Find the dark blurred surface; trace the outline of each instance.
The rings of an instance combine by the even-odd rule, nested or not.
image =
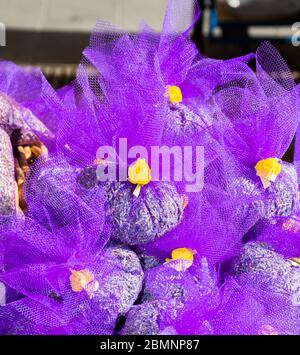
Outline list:
[[[201,18],[195,27],[194,40],[201,52],[210,57],[221,59],[226,59],[251,52],[255,52],[260,43],[265,40],[269,40],[280,52],[287,62],[292,70],[300,73],[300,46],[296,47],[292,45],[292,35],[297,33],[292,33],[292,25],[300,21],[300,0],[198,0],[202,9]],[[257,28],[261,32],[259,37],[250,36],[250,28]],[[210,18],[205,23],[204,19],[205,15]],[[219,35],[214,35],[216,30],[219,30]],[[300,76],[295,72],[296,79]],[[206,35],[202,35],[205,30]]]
[[[66,32],[26,31],[7,29],[7,43],[15,43],[18,45],[9,45],[4,47],[0,47],[1,57],[11,60],[23,63],[65,63],[75,64],[80,61],[82,51],[89,42],[89,34],[87,33]]]

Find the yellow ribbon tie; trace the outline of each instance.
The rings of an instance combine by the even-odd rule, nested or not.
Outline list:
[[[147,184],[151,181],[151,170],[145,159],[138,158],[134,163],[133,163],[129,166],[128,171],[128,181],[135,185],[136,185],[135,189],[133,193],[134,196],[137,197],[139,196],[141,189],[141,187]]]
[[[79,270],[79,271],[72,269],[70,269],[71,274],[69,279],[70,281],[71,287],[73,292],[80,292],[84,289],[88,294],[90,298],[93,298],[94,294],[94,292],[98,290],[100,284],[96,281],[94,281],[94,275],[91,274],[88,269]]]
[[[172,103],[178,103],[182,102],[183,98],[181,90],[178,86],[172,85],[168,85],[166,88],[167,92],[166,93],[169,98],[169,101]]]
[[[267,158],[269,159],[264,159],[259,161],[256,165],[255,167],[256,171],[256,175],[259,176],[263,185],[264,189],[266,189],[270,186],[273,181],[274,183],[281,170],[281,166],[277,158]]]
[[[167,258],[165,260],[165,264],[172,263],[169,265],[172,267],[177,271],[181,271],[185,272],[187,269],[193,265],[194,258],[194,254],[196,254],[196,250],[191,250],[187,248],[177,248],[172,251],[171,255],[171,259]],[[177,261],[174,263],[171,262]]]

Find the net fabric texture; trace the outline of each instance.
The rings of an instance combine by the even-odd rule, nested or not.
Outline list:
[[[269,244],[277,252],[283,255],[288,258],[298,258],[300,254],[299,233],[300,229],[299,214],[298,210],[296,213],[289,217],[284,217],[278,218],[271,224],[267,224],[261,221],[251,229],[247,235],[248,240],[254,240],[265,243]]]
[[[80,225],[76,233],[73,222],[72,235],[64,233],[65,241],[60,233],[54,234],[44,228],[28,217],[23,224],[17,226],[14,231],[2,232],[1,245],[2,263],[3,267],[0,277],[3,283],[8,290],[12,289],[17,294],[0,309],[1,334],[112,334],[117,318],[128,311],[137,298],[142,287],[143,273],[138,257],[129,249],[120,245],[108,245],[102,250],[95,247],[85,251],[86,246],[97,245],[99,241],[91,242],[86,234],[81,242],[75,239],[80,237]],[[90,282],[79,290],[77,277],[81,275],[89,277]],[[70,242],[74,234],[74,241]]]
[[[299,324],[298,320],[299,314],[299,307],[293,305],[289,299],[284,295],[264,290],[257,289],[252,283],[248,284],[247,280],[236,280],[233,278],[227,278],[225,282],[220,289],[220,306],[210,313],[206,320],[210,327],[214,335],[292,335],[299,334]]]
[[[270,44],[266,42],[259,47],[256,54],[256,74],[245,64],[238,63],[240,70],[238,79],[225,87],[221,87],[214,97],[219,107],[220,121],[224,129],[216,128],[221,130],[224,141],[237,159],[247,166],[254,166],[260,160],[269,157],[281,158],[288,148],[295,134],[299,120],[299,98],[298,94],[299,88],[295,83],[292,74],[287,65],[275,48]]]
[[[276,217],[291,216],[296,212],[299,203],[298,184],[296,170],[292,165],[285,163],[280,160],[291,143],[297,128],[299,120],[299,87],[295,84],[292,74],[278,52],[268,43],[263,43],[256,52],[256,74],[244,63],[236,63],[240,68],[239,78],[228,85],[219,88],[214,97],[217,109],[215,113],[217,118],[213,127],[218,138],[239,164],[243,166],[244,173],[232,180],[233,188],[237,194],[243,193],[250,195],[256,195],[261,194],[262,200],[255,208],[261,211],[262,217],[270,221]],[[264,188],[259,177],[254,175],[256,165],[259,161],[271,158],[277,159],[281,166],[281,171],[277,178],[268,188]]]
[[[37,161],[26,186],[26,195],[29,209],[23,219],[13,222],[10,228],[1,228],[1,279],[3,284],[16,295],[1,310],[1,333],[24,334],[112,334],[117,317],[128,310],[138,296],[143,278],[143,273],[137,256],[127,248],[117,245],[103,247],[107,241],[104,231],[104,200],[101,189],[94,190],[94,194],[89,196],[89,205],[75,192],[76,184],[72,184],[75,171],[59,157]],[[77,272],[83,271],[90,283],[80,292],[72,290],[76,285]],[[73,285],[70,279],[74,272]]]
[[[172,206],[176,206],[176,212],[163,203],[163,198],[150,197],[161,194],[169,199],[170,193],[157,182],[151,181],[149,185],[142,187],[140,196],[135,207],[130,201],[130,184],[124,182],[120,189],[112,185],[108,187],[109,195],[116,189],[116,194],[111,199],[118,208],[111,206],[109,214],[113,216],[113,223],[119,227],[114,231],[122,241],[134,245],[145,244],[157,239],[173,240],[168,248],[164,246],[169,243],[158,244],[155,253],[169,253],[173,245],[188,243],[187,247],[197,247],[198,251],[218,261],[240,240],[245,232],[257,221],[258,217],[238,208],[246,205],[258,197],[245,195],[233,196],[229,182],[239,169],[229,152],[225,151],[223,144],[213,128],[216,108],[212,95],[220,85],[228,84],[239,75],[239,63],[245,64],[251,59],[252,55],[228,61],[214,61],[201,57],[188,37],[190,25],[179,23],[187,17],[181,15],[187,11],[187,3],[170,1],[161,35],[156,34],[145,25],[136,36],[131,36],[106,23],[99,22],[92,34],[89,47],[84,50],[84,57],[78,68],[76,80],[70,87],[64,88],[60,95],[68,111],[60,123],[57,135],[57,149],[65,155],[71,164],[83,169],[83,180],[95,180],[92,166],[99,146],[108,145],[119,151],[121,138],[126,138],[128,150],[136,146],[142,146],[149,152],[153,146],[184,147],[189,146],[195,151],[198,146],[204,146],[205,191],[194,193],[185,193],[185,182],[177,181],[171,176],[172,193]],[[182,90],[183,101],[179,104],[170,104],[166,91],[167,85],[178,85]],[[135,226],[143,226],[143,230],[151,232],[141,235],[138,231],[134,235],[130,232],[134,226],[132,221],[136,221]],[[186,194],[189,202],[183,213],[178,200]],[[156,211],[165,210],[165,220],[159,221]],[[142,218],[131,216],[128,210],[141,211]],[[171,158],[170,171],[178,171],[178,166]],[[124,157],[124,164],[130,164],[134,159]],[[199,162],[193,162],[191,168],[195,170]],[[213,216],[208,226],[207,215]],[[176,10],[175,2],[183,11]],[[117,200],[122,198],[123,204],[118,204]],[[193,99],[197,100],[198,105],[192,104]],[[85,186],[91,185],[81,179]],[[211,72],[211,83],[208,79]],[[198,229],[202,233],[194,233]],[[170,230],[171,236],[166,238]],[[180,70],[174,68],[178,67],[180,62]],[[148,156],[151,168],[151,160]]]
[[[55,130],[54,123],[58,122],[55,112],[60,104],[54,89],[51,86],[38,68],[28,67],[20,67],[10,61],[0,60],[0,87],[1,117],[1,127],[5,129],[10,136],[15,130],[20,130],[23,140],[26,140],[26,135],[30,132],[34,133],[41,141],[47,143],[48,147],[53,147],[53,143]],[[45,116],[47,116],[47,127],[43,122]]]
[[[218,283],[218,276],[216,271],[209,264],[206,258],[199,258],[195,257],[194,264],[186,270],[183,260],[173,260],[166,264],[162,264],[149,269],[145,273],[145,284],[141,300],[141,304],[133,306],[127,315],[125,324],[120,334],[131,334],[153,335],[164,334],[166,335],[209,334],[209,330],[205,322],[206,315],[219,304],[219,299],[217,283]]]
[[[300,252],[299,245],[299,233],[300,229],[299,214],[299,194],[298,190],[299,162],[294,160],[294,163],[283,163],[283,174],[279,178],[278,182],[273,185],[268,203],[261,203],[255,207],[261,209],[263,218],[255,225],[251,228],[245,237],[245,240],[255,240],[266,243],[273,247],[275,251],[282,254],[286,257],[291,258],[297,258]],[[266,212],[271,218],[271,219],[266,218]]]
[[[6,247],[4,258],[5,273],[1,273],[0,277],[10,293],[10,287],[18,293],[14,300],[8,301],[0,310],[1,334],[112,334],[117,318],[128,311],[137,298],[142,286],[143,272],[137,257],[132,251],[123,246],[117,245],[109,246],[103,251],[85,260],[80,256],[73,256],[67,260],[63,260],[59,254],[60,262],[47,256],[41,254],[41,250],[34,250],[26,245],[26,256],[20,252],[21,246],[14,245],[13,249],[24,262],[17,265],[11,261],[8,254],[13,252]],[[93,277],[91,286],[79,292],[71,288],[71,276],[76,271],[88,271]],[[38,258],[39,263],[34,262]],[[56,248],[58,243],[54,243]]]
[[[1,85],[6,96],[31,112],[25,122],[49,148],[51,155],[40,157],[31,168],[24,192],[27,204],[25,215],[15,216],[5,226],[0,222],[0,301],[4,285],[6,295],[5,306],[0,306],[0,334],[112,334],[120,317],[127,317],[121,334],[299,334],[299,285],[297,212],[299,199],[297,174],[298,167],[280,160],[290,143],[297,128],[299,116],[299,91],[287,66],[272,46],[265,42],[254,55],[223,61],[201,57],[188,37],[190,31],[199,14],[197,7],[191,24],[186,22],[188,10],[187,2],[169,0],[161,35],[144,24],[135,37],[99,21],[91,36],[90,45],[85,49],[74,83],[54,93],[39,71],[28,75],[10,63],[4,64]],[[133,154],[115,163],[113,157],[97,156],[98,147],[106,145],[118,150],[117,157],[122,156],[120,138],[126,138],[127,150],[141,145],[149,152],[153,146],[204,147],[204,183],[199,192],[186,192],[186,181],[178,181],[172,176],[170,183],[153,181],[142,187],[138,198],[133,197],[134,186],[129,180],[97,182],[97,171],[103,161],[118,168],[134,163],[137,157]],[[257,161],[276,156],[282,171],[268,189],[264,189],[255,171]],[[194,264],[187,266],[184,260],[165,261],[175,248],[186,248],[194,253]],[[171,102],[171,87],[182,95],[182,102]],[[256,57],[256,74],[247,64]],[[171,161],[170,170],[178,173],[177,161]],[[195,170],[200,163],[192,161],[189,166]],[[145,154],[151,168],[155,163]],[[134,246],[135,251],[121,242]],[[269,242],[273,248],[260,243]],[[245,240],[256,240],[245,245]]]
[[[81,192],[76,183],[78,171],[72,166],[60,155],[49,155],[51,156],[39,158],[33,166],[26,184],[24,194],[29,207],[25,214],[44,227],[55,233],[59,233],[63,239],[71,235],[70,246],[75,245],[77,240],[81,243],[86,254],[93,250],[93,245],[96,245],[101,250],[107,241],[106,237],[103,237],[105,219],[104,206],[104,196],[101,188],[89,190],[88,200],[82,197]],[[73,233],[74,228],[77,232]]]
[[[286,335],[299,334],[299,324],[298,320],[299,312],[299,267],[289,259],[276,252],[269,244],[255,241],[246,243],[241,249],[239,254],[230,261],[223,269],[223,276],[224,282],[220,289],[220,305],[213,310],[210,315],[211,319],[207,319],[215,334],[226,334],[267,335]]]
[[[31,148],[36,149],[40,151],[45,148],[43,144],[47,144],[49,148],[54,145],[54,136],[50,129],[40,120],[39,116],[46,112],[48,117],[55,114],[53,104],[56,96],[55,92],[48,83],[39,69],[35,68],[17,66],[12,62],[0,60],[0,111],[1,153],[1,170],[0,183],[1,187],[0,202],[0,214],[7,217],[6,220],[2,219],[3,223],[7,223],[10,215],[13,219],[16,214],[22,213],[19,205],[21,184],[19,180],[25,180],[25,169],[29,169],[29,159],[34,160],[36,156],[32,153]],[[30,158],[25,158],[24,147],[30,154]]]
[[[237,275],[242,282],[246,281],[250,284],[252,283],[254,287],[271,292],[280,294],[286,296],[294,306],[299,306],[299,265],[291,259],[285,258],[274,250],[267,244],[259,242],[251,242],[244,245],[239,256],[234,259],[231,266],[231,272],[233,275]]]

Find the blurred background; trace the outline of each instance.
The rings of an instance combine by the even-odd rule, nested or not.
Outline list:
[[[82,51],[88,45],[90,33],[98,19],[106,20],[134,34],[139,28],[142,19],[158,32],[161,28],[167,1],[168,0],[0,0],[0,58],[13,61],[20,65],[31,65],[40,67],[49,81],[56,89],[68,83],[74,78],[76,67],[80,60]],[[279,50],[288,63],[293,72],[296,81],[300,82],[300,0],[198,0],[202,10],[200,19],[195,25],[192,34],[192,38],[203,55],[214,58],[225,59],[255,51],[261,41],[270,40]],[[188,16],[192,19],[194,11],[193,0],[180,0],[186,1],[189,7]],[[292,158],[293,143],[285,157],[289,162]]]
[[[53,86],[59,87],[69,82],[73,77],[76,66],[80,59],[82,50],[88,43],[90,32],[98,18],[107,20],[132,33],[137,32],[141,18],[158,32],[161,27],[167,0],[13,0],[0,0],[0,22],[6,27],[6,46],[0,46],[1,58],[11,60],[22,65],[39,65]],[[250,51],[255,51],[259,43],[266,39],[271,41],[280,51],[287,61],[293,71],[296,80],[300,80],[300,22],[300,0],[198,0],[202,10],[201,16],[194,29],[192,37],[198,47],[203,54],[215,58],[223,59],[244,54]],[[183,0],[190,3],[190,18],[193,14],[193,0]]]

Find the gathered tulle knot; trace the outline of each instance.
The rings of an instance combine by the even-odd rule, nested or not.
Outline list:
[[[151,170],[145,159],[143,159],[139,158],[133,163],[129,166],[128,171],[128,181],[135,185],[137,185],[133,193],[134,196],[138,197],[140,193],[141,187],[142,186],[148,184],[151,180]]]
[[[172,103],[178,103],[182,102],[183,99],[181,89],[177,86],[173,85],[169,85],[166,87],[167,93],[168,98],[169,96],[169,101]]]
[[[276,178],[280,174],[281,170],[281,166],[277,158],[269,158],[261,160],[256,164],[255,168],[256,170],[256,175],[259,176],[263,185],[264,189],[267,189],[271,184],[271,182],[275,182]]]
[[[170,266],[174,268],[176,271],[180,271],[184,272],[193,265],[194,257],[194,253],[195,255],[197,251],[186,248],[177,248],[172,251],[171,255],[171,259],[167,258],[165,260],[165,264],[169,264],[170,262]]]
[[[74,292],[80,292],[84,290],[87,292],[90,298],[93,298],[94,293],[98,290],[99,286],[98,282],[94,280],[94,275],[89,272],[89,270],[85,269],[77,271],[77,270],[70,269],[71,274],[70,279],[71,287]]]

